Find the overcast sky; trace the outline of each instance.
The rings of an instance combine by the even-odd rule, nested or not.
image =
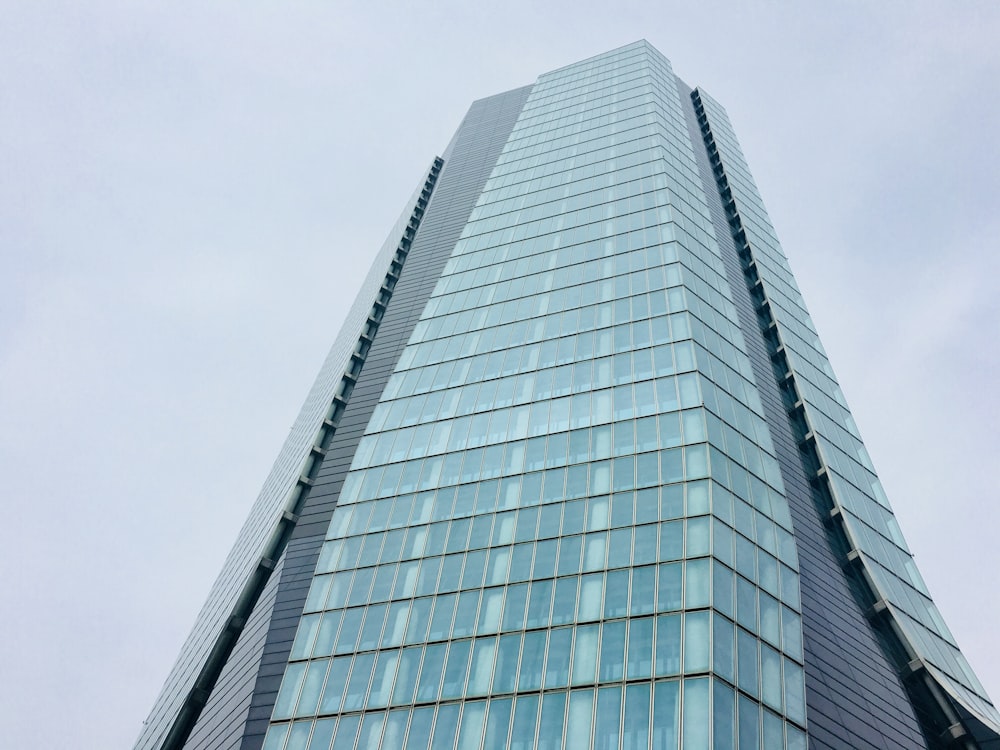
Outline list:
[[[689,84],[703,86],[727,109],[871,454],[929,587],[964,652],[995,699],[1000,699],[1000,656],[995,645],[1000,612],[997,464],[1000,192],[1000,3],[838,2],[671,3],[506,2],[486,11],[466,3],[65,2],[5,2],[0,24],[0,426],[5,560],[0,578],[0,719],[6,748],[130,748],[334,337],[367,266],[431,157],[443,150],[471,100],[532,82],[540,73],[644,37],[660,49]]]

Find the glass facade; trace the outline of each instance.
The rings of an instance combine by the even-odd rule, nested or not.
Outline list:
[[[319,475],[335,478],[297,607],[293,640],[274,637],[281,675],[271,691],[256,687],[269,714],[267,734],[238,746],[270,750],[347,750],[349,748],[806,749],[813,716],[845,716],[842,746],[861,746],[865,727],[848,729],[849,715],[887,727],[870,747],[945,747],[930,735],[948,726],[954,739],[980,742],[1000,727],[998,715],[948,633],[909,556],[794,284],[723,110],[701,90],[692,93],[672,72],[669,61],[643,41],[544,75],[518,98],[510,129],[474,188],[465,187],[470,213],[445,242],[428,294],[406,297],[415,314],[347,449],[316,460]],[[876,615],[844,614],[839,635],[853,630],[878,652],[892,695],[882,712],[824,691],[842,667],[813,656],[834,629],[807,607],[817,596],[813,543],[838,567],[834,578],[845,593],[856,578],[871,582]],[[448,151],[429,217],[457,176]],[[837,526],[828,538],[807,536],[802,513],[812,513],[813,524]],[[489,120],[466,118],[453,146]],[[430,219],[419,231],[440,238],[445,222]],[[817,523],[815,505],[828,500],[831,514]]]
[[[805,708],[796,552],[781,480],[732,307],[673,76],[666,60],[642,44],[541,77],[534,88],[359,444],[319,561],[273,716],[266,747],[322,746],[329,731],[335,746],[443,747],[565,747],[731,746],[804,747]]]

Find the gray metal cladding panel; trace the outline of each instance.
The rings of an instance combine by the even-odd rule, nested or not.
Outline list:
[[[208,702],[203,710],[184,747],[193,750],[232,750],[239,747],[242,736],[242,728],[246,721],[256,674],[260,666],[268,623],[272,616],[280,577],[284,562],[284,556],[279,561],[254,610],[223,670]]]
[[[928,747],[914,710],[896,673],[859,606],[827,534],[803,466],[743,272],[742,265],[708,157],[688,87],[679,81],[692,141],[718,241],[722,253],[759,392],[786,487],[799,554],[805,661],[808,733],[811,748],[871,748],[909,750]]]
[[[359,441],[385,385],[427,301],[526,100],[531,87],[526,87],[474,102],[445,154],[445,163],[428,206],[360,376],[315,479],[287,549],[285,566],[279,583],[274,608],[276,615],[270,626],[241,742],[242,750],[256,750],[261,747],[318,556],[340,490]],[[277,612],[283,614],[282,623],[277,623]]]

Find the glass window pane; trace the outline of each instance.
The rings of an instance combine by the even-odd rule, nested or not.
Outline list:
[[[326,714],[339,712],[341,708],[343,692],[348,678],[352,662],[352,657],[347,656],[333,658],[331,665],[324,692],[320,704],[319,713]]]
[[[406,750],[427,750],[430,744],[432,727],[434,715],[434,706],[414,708],[406,740]]]
[[[663,615],[656,618],[656,637],[655,666],[656,676],[665,676],[678,674],[680,670],[681,630],[681,615]]]
[[[338,723],[336,735],[332,750],[353,750],[361,718],[359,714],[341,717]]]
[[[788,716],[794,721],[800,724],[805,724],[805,716],[806,712],[804,686],[804,677],[802,668],[785,657],[783,664],[785,687],[785,709]]]
[[[571,628],[559,628],[550,631],[545,672],[544,687],[549,688],[569,686],[569,667],[573,632]]]
[[[601,681],[607,681],[622,680],[624,673],[624,651],[626,623],[622,621],[604,623],[602,630],[600,664],[600,670],[599,677]]]
[[[706,515],[686,520],[686,531],[687,535],[686,542],[686,556],[690,558],[709,554],[710,550],[710,519]]]
[[[591,733],[594,694],[593,690],[577,690],[570,693],[569,714],[566,735],[565,750],[589,750],[592,738]]]
[[[456,741],[456,729],[458,725],[460,704],[449,704],[439,707],[437,719],[435,725],[433,739],[429,750],[452,750]]]
[[[551,621],[555,625],[568,623],[573,621],[576,608],[576,592],[579,579],[574,576],[556,579],[556,583]]]
[[[677,750],[678,746],[679,726],[679,681],[661,681],[654,684],[653,733],[653,744],[657,749],[670,750]]]
[[[735,683],[735,650],[734,641],[735,635],[733,623],[715,613],[713,619],[713,657],[714,671],[719,675],[725,678],[731,683]]]
[[[285,672],[274,707],[273,718],[277,719],[284,718],[290,718],[298,697],[308,663],[297,663],[289,665]]]
[[[578,535],[563,537],[559,543],[559,557],[556,575],[568,575],[578,572],[580,568],[580,559],[582,543],[582,537]]]
[[[602,609],[603,585],[604,574],[600,573],[582,576],[581,587],[577,616],[577,621],[582,622],[600,619]]]
[[[396,669],[399,658],[399,651],[384,651],[379,653],[375,671],[373,683],[367,705],[368,708],[378,708],[388,706],[396,673]]]
[[[521,663],[518,679],[518,691],[540,689],[542,682],[542,671],[545,657],[547,632],[542,630],[525,633],[523,641]]]
[[[421,702],[437,700],[444,663],[446,644],[434,644],[425,649],[421,672],[417,689],[417,700]]]
[[[476,626],[476,616],[479,605],[480,592],[476,590],[471,591],[464,591],[460,593],[456,610],[454,622],[450,637],[459,638],[473,634]]]
[[[680,609],[681,605],[682,583],[682,565],[678,562],[668,564],[660,564],[658,574],[657,611],[662,612]]]
[[[292,649],[289,656],[289,660],[296,660],[306,658],[311,653],[313,641],[316,635],[321,617],[317,614],[303,616],[300,620]]]
[[[336,610],[336,611],[324,613],[322,621],[318,631],[312,653],[313,657],[328,656],[333,652],[335,638],[337,634],[344,610]]]
[[[723,682],[716,679],[713,683],[713,689],[714,701],[712,710],[713,718],[713,750],[732,750],[736,747],[734,734],[735,730],[735,692]],[[767,747],[781,748],[781,742]]]
[[[650,684],[636,684],[627,686],[626,692],[622,744],[622,750],[648,750],[650,731],[649,727],[650,715]]]
[[[707,671],[709,667],[710,641],[709,630],[709,612],[704,611],[700,612],[689,612],[684,614],[684,667],[685,673]]]
[[[553,582],[549,580],[536,581],[531,582],[526,623],[527,628],[543,627],[549,624],[549,617],[551,605]]]
[[[361,628],[365,612],[363,607],[349,609],[345,611],[336,646],[335,653],[340,654],[350,653],[355,651],[357,641]]]
[[[493,694],[513,692],[516,683],[518,659],[520,652],[521,638],[520,634],[503,635],[499,641],[492,690]]]
[[[528,587],[526,583],[507,587],[503,613],[502,630],[518,630],[523,628]]]
[[[422,652],[422,647],[405,648],[401,653],[397,669],[397,675],[391,702],[395,705],[403,704],[412,702],[413,694],[416,684]]]
[[[785,607],[781,607],[782,631],[782,645],[785,653],[794,658],[802,660],[802,631],[800,618],[795,612]]]
[[[272,725],[268,728],[266,738],[263,746],[263,750],[280,750],[284,747],[287,734],[291,724],[286,723],[282,724]]]
[[[507,746],[508,734],[511,715],[512,699],[508,698],[490,699],[488,709],[488,716],[483,743],[483,748],[499,748]]]
[[[682,539],[683,529],[682,523],[677,521],[660,524],[660,549],[659,554],[660,560],[664,561],[681,559],[683,555]]]
[[[496,638],[482,638],[475,641],[467,690],[467,695],[484,695],[488,693],[493,671],[496,643]]]
[[[655,611],[656,573],[656,566],[651,565],[631,569],[630,614],[635,615],[649,614]],[[655,528],[655,525],[648,528]]]
[[[756,609],[757,601],[757,590],[755,586],[742,577],[737,577],[737,622],[742,626],[754,632],[757,632],[757,613]]]
[[[759,603],[760,633],[763,639],[777,646],[780,641],[780,606],[776,600],[764,592],[759,592]]]
[[[430,612],[433,602],[433,598],[421,598],[413,601],[411,614],[409,619],[404,641],[407,644],[413,644],[425,641],[425,636],[430,618]],[[345,616],[345,626],[348,624]]]
[[[610,618],[622,617],[628,614],[629,576],[629,571],[626,569],[607,572],[604,597],[604,618]]]
[[[594,624],[582,626],[575,629],[575,641],[573,653],[573,667],[572,684],[577,685],[594,683],[596,677],[599,625]]]
[[[739,738],[739,750],[760,750],[759,707],[755,702],[741,695],[738,700],[739,716],[738,720]]]
[[[785,724],[786,736],[786,750],[807,750],[807,737],[805,733],[790,724]]]
[[[358,746],[362,748],[377,748],[381,740],[385,716],[385,712],[365,713],[358,742]]]
[[[364,626],[362,630],[358,646],[358,650],[368,650],[376,648],[380,640],[387,608],[385,604],[380,604],[367,607]]]
[[[306,746],[312,726],[311,722],[307,721],[300,721],[293,724],[284,750],[306,750]]]
[[[683,750],[708,750],[709,744],[710,712],[709,707],[709,680],[705,678],[684,680]]]
[[[535,742],[535,734],[539,701],[537,695],[518,696],[515,706],[514,716],[510,742],[510,750],[533,750]]]
[[[641,618],[629,621],[629,636],[627,654],[627,670],[626,675],[628,679],[639,678],[647,678],[652,676],[654,618]]]
[[[383,734],[383,747],[390,748],[399,748],[403,747],[406,730],[409,717],[409,711],[405,709],[396,709],[388,713]],[[322,750],[327,750],[325,745]]]
[[[734,576],[731,570],[714,560],[712,565],[713,575],[713,606],[719,611],[732,618],[734,614],[733,602]]]
[[[619,746],[622,691],[621,687],[607,687],[599,690],[598,694],[594,738],[594,750],[618,750]]]
[[[777,651],[761,643],[761,692],[764,703],[780,712],[782,705],[781,659]]]
[[[634,534],[634,543],[633,564],[637,566],[657,562],[657,539],[658,527],[654,524],[636,527]]]
[[[375,661],[375,653],[368,653],[355,656],[350,678],[344,698],[342,710],[346,711],[359,710],[364,706],[365,700]]]
[[[685,591],[684,595],[686,608],[694,608],[708,606],[710,601],[710,562],[707,557],[695,560],[689,560],[685,562]]]
[[[608,560],[607,564],[609,568],[618,568],[625,567],[631,564],[632,540],[632,528],[625,528],[623,529],[616,529],[610,532],[610,536],[608,552]]]
[[[738,686],[751,695],[756,697],[758,693],[758,639],[738,628],[737,635],[738,669]]]
[[[503,601],[503,588],[491,588],[484,590],[476,628],[476,633],[480,635],[496,632],[499,628],[500,618]]]
[[[329,659],[310,662],[307,674],[304,680],[300,697],[295,712],[295,716],[305,716],[315,714],[329,663]]]
[[[586,534],[583,568],[584,571],[591,571],[600,570],[605,568],[607,547],[607,533],[605,532]]]
[[[458,741],[458,750],[476,750],[482,746],[481,742],[486,709],[486,703],[482,701],[466,702],[462,711],[461,726]]]
[[[537,750],[561,750],[563,735],[563,730],[566,696],[566,692],[552,692],[544,694],[539,727]]]
[[[762,711],[763,748],[780,748],[784,745],[783,730],[783,722],[779,717],[768,711]]]
[[[389,609],[388,613],[387,622],[382,638],[381,645],[382,648],[397,646],[402,644],[405,633],[410,606],[410,601],[394,602]]]
[[[472,641],[468,640],[452,641],[449,650],[441,692],[442,699],[446,700],[461,697],[464,692]]]

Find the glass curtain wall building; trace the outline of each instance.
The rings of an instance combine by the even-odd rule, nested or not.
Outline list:
[[[684,748],[1000,748],[1000,717],[956,645],[919,576],[834,377],[722,107],[701,89],[690,90],[649,43],[639,42],[543,75],[533,85],[475,102],[442,157],[434,160],[385,245],[135,747],[342,750],[349,748]]]

